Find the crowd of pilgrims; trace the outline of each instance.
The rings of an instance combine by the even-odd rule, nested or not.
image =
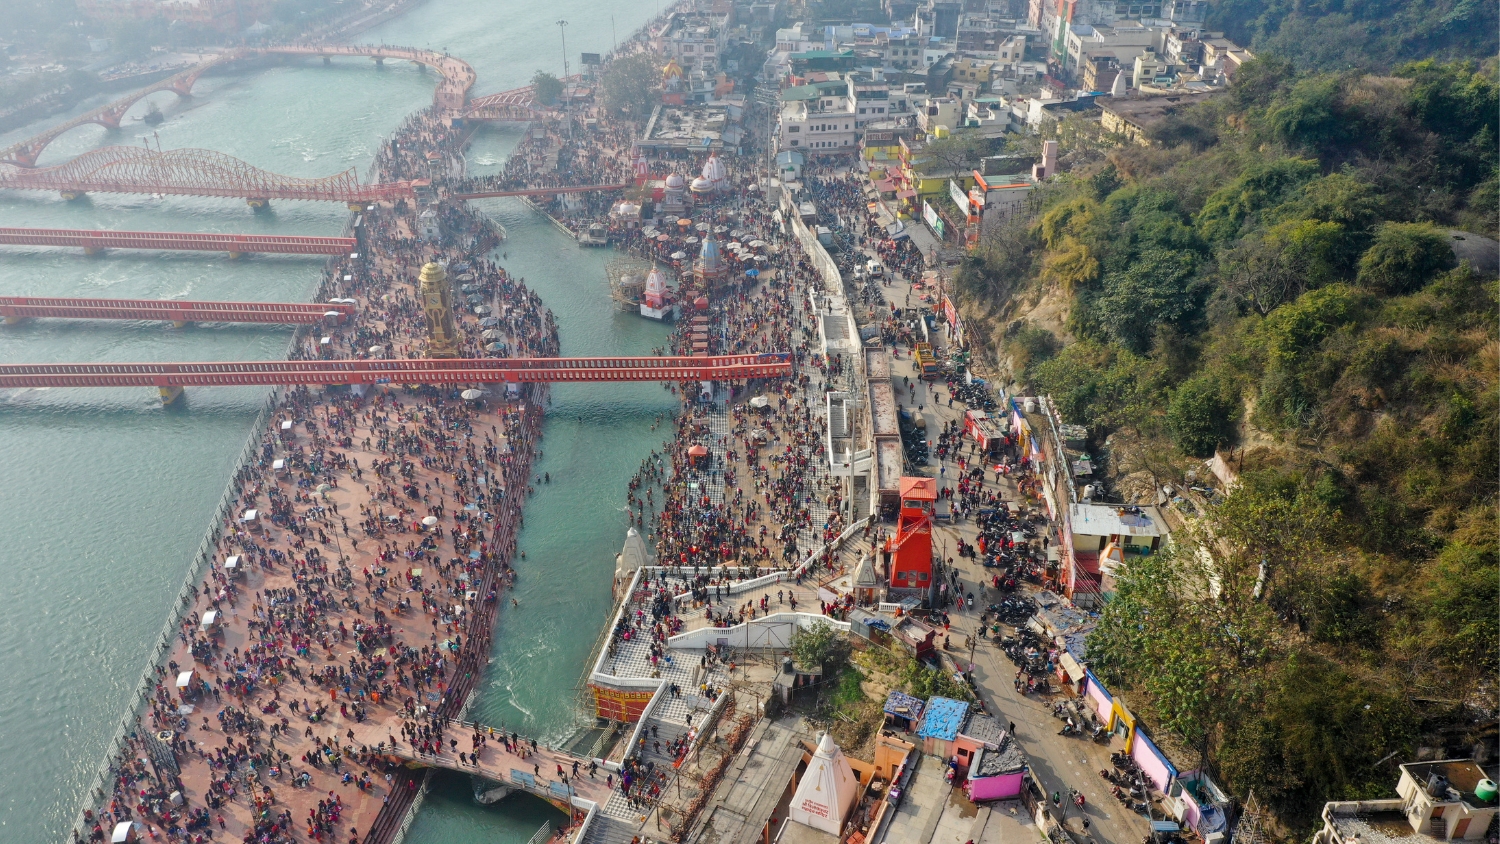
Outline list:
[[[74,840],[102,841],[122,819],[154,824],[170,841],[201,842],[226,834],[250,844],[276,844],[293,840],[359,842],[359,831],[341,826],[346,814],[338,785],[365,791],[390,782],[391,762],[337,727],[395,713],[414,720],[420,702],[443,699],[465,645],[468,620],[499,601],[498,588],[515,575],[491,543],[496,511],[506,496],[523,496],[532,489],[528,477],[515,478],[530,429],[522,412],[503,402],[489,409],[437,388],[357,391],[287,389],[252,460],[238,472],[236,514],[257,510],[256,521],[226,525],[206,577],[188,589],[192,608],[180,620],[173,659],[155,669],[142,728],[167,737],[160,748],[138,735],[128,739],[104,805],[88,810]],[[469,278],[466,291],[497,312],[482,325],[470,307],[458,311],[466,353],[512,356],[557,354],[557,324],[536,294],[485,255],[492,230],[459,205],[444,208],[446,230],[470,235],[432,244],[416,241],[414,210],[402,202],[364,213],[364,250],[329,267],[319,296],[360,298],[353,324],[325,331],[332,343],[320,345],[315,334],[292,351],[293,358],[370,356],[371,346],[394,357],[418,357],[426,323],[412,288],[421,265],[438,257]],[[377,158],[384,179],[418,175],[428,148],[451,154],[457,137],[424,115],[409,121]],[[328,791],[299,819],[272,786]],[[174,756],[180,769],[142,762],[154,750]],[[249,825],[226,818],[228,801],[249,809]],[[241,645],[225,647],[225,627],[241,630]],[[500,575],[483,595],[475,593],[490,569]],[[259,589],[246,584],[245,571],[259,573]],[[355,498],[340,509],[332,496]]]
[[[822,286],[796,240],[783,237],[770,216],[735,197],[700,213],[707,219],[727,220],[746,232],[743,239],[759,238],[771,244],[769,267],[756,278],[732,276],[714,290],[708,315],[710,353],[790,353],[799,374],[773,383],[752,383],[739,390],[728,411],[729,431],[721,436],[710,432],[712,407],[689,401],[676,418],[676,435],[665,453],[652,452],[629,485],[627,501],[633,523],[654,535],[659,559],[683,566],[743,565],[788,567],[798,561],[798,538],[810,538],[803,546],[822,544],[843,531],[838,488],[812,469],[826,459],[823,433],[826,423],[814,408],[828,380],[842,376],[847,365],[838,357],[826,358],[817,352],[816,318],[810,294]],[[686,319],[674,330],[671,351],[686,354],[693,327]],[[704,486],[723,484],[722,500],[712,501]],[[822,504],[830,514],[823,521],[814,520],[811,504]],[[759,393],[768,400],[765,408],[751,408],[746,401]],[[707,456],[690,455],[690,447],[710,445]]]
[[[401,736],[425,752],[442,749],[442,722],[417,720],[419,695],[444,692],[474,603],[496,603],[497,589],[474,595],[486,565],[499,565],[502,581],[515,576],[488,546],[489,519],[502,498],[532,489],[507,489],[502,481],[515,459],[509,444],[524,441],[521,413],[489,414],[440,390],[313,393],[289,389],[275,417],[302,427],[300,433],[267,432],[255,462],[241,469],[238,511],[260,509],[266,525],[284,531],[278,548],[266,528],[225,531],[210,576],[191,589],[195,607],[176,632],[189,665],[158,667],[147,719],[151,727],[175,731],[169,747],[188,764],[196,757],[208,768],[203,808],[170,797],[186,789],[182,777],[143,764],[144,741],[132,739],[106,808],[86,814],[90,840],[101,840],[112,821],[140,817],[157,823],[171,840],[201,842],[228,828],[218,808],[243,799],[253,810],[242,841],[275,844],[301,833],[314,841],[333,840],[344,806],[333,789],[299,822],[276,799],[270,780],[312,789],[314,769],[364,791],[390,775],[376,764],[375,749],[344,744],[331,718],[364,721],[374,706],[394,706],[404,717]],[[800,534],[825,543],[843,529],[837,488],[811,469],[824,459],[821,420],[812,405],[827,380],[843,374],[844,362],[816,354],[811,294],[821,286],[806,255],[742,189],[711,210],[774,247],[756,280],[737,267],[714,301],[715,346],[721,352],[790,352],[800,374],[777,383],[747,384],[730,412],[731,432],[703,457],[691,457],[687,448],[709,438],[709,407],[686,401],[671,449],[648,459],[630,485],[632,520],[655,534],[659,558],[678,566],[714,624],[731,624],[770,610],[768,602],[725,608],[725,576],[747,577],[798,561]],[[353,324],[293,349],[292,357],[417,357],[426,322],[412,285],[422,264],[443,258],[470,307],[457,308],[466,356],[546,356],[558,354],[557,325],[536,294],[484,255],[495,245],[495,227],[459,203],[438,204],[443,236],[437,243],[418,240],[414,207],[403,201],[364,215],[363,251],[335,262],[325,274],[322,295],[361,298]],[[433,176],[455,192],[623,182],[632,176],[627,123],[569,132],[558,120],[540,123],[498,177],[448,178],[449,166],[461,155],[462,135],[425,110],[409,119],[375,157],[381,181]],[[919,275],[923,258],[909,242],[874,236],[859,184],[850,177],[810,174],[806,182],[815,199],[862,223],[865,240],[893,270]],[[670,659],[664,641],[682,627],[662,583],[654,599],[624,615],[608,646],[649,635],[651,661]],[[619,782],[633,802],[652,802],[666,781],[666,773],[638,752],[625,763]],[[202,621],[210,610],[245,625],[247,646],[223,649],[221,631]],[[222,565],[229,556],[285,585],[253,591]],[[339,511],[322,493],[351,487],[365,491],[357,512]],[[584,200],[576,215],[602,218],[608,199]],[[190,703],[217,716],[194,725],[183,712]],[[419,611],[427,617],[427,641],[404,639],[425,628],[411,624]],[[698,481],[723,483],[722,501],[713,502]],[[195,672],[185,688],[167,687],[180,670]],[[501,734],[507,749],[526,750],[527,739]],[[742,401],[760,392],[773,401],[762,410]],[[960,485],[964,507],[988,503]],[[831,515],[815,525],[811,505],[817,502]],[[704,686],[698,693],[711,700],[722,691]],[[739,565],[706,575],[698,567]],[[685,326],[673,338],[675,349],[686,341]],[[475,733],[475,753],[489,737]],[[479,319],[479,303],[494,313]]]
[[[586,185],[622,184],[631,180],[633,173],[630,155],[634,133],[632,125],[625,122],[599,122],[591,128],[574,119],[554,114],[531,123],[526,135],[507,159],[499,174],[483,176],[470,175],[449,180],[446,184],[454,193],[468,193]],[[609,192],[601,192],[607,199]]]

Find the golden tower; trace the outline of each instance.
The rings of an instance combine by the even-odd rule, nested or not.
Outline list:
[[[422,267],[419,277],[419,292],[426,317],[428,333],[427,358],[459,358],[459,344],[452,309],[452,298],[451,289],[444,266],[431,261]]]

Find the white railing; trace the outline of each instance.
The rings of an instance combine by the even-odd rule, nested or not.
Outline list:
[[[797,566],[791,571],[798,576],[804,574],[818,562],[822,556],[840,548],[853,535],[856,530],[863,530],[872,520],[875,516],[871,515],[855,522],[848,527],[835,539],[812,552]]]

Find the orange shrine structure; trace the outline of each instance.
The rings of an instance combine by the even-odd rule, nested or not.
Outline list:
[[[934,557],[932,516],[937,497],[937,479],[922,477],[902,477],[899,483],[900,507],[895,535],[886,540],[882,554],[882,564],[888,578],[887,600],[894,603],[915,597],[930,606],[934,601],[940,572]]]

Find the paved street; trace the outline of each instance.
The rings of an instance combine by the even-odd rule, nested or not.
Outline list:
[[[1025,696],[1014,691],[1015,668],[997,645],[981,639],[974,653],[974,675],[991,713],[1004,722],[1016,724],[1015,734],[1045,790],[1066,796],[1071,788],[1082,790],[1087,801],[1082,813],[1090,823],[1085,833],[1079,809],[1069,806],[1066,822],[1075,835],[1110,844],[1135,844],[1150,831],[1145,818],[1121,806],[1110,794],[1109,785],[1097,772],[1111,767],[1109,753],[1123,749],[1117,740],[1106,746],[1083,738],[1058,736],[1060,722],[1051,715],[1051,704],[1064,698],[1061,692],[1046,696]],[[993,811],[968,817],[944,801],[942,822],[928,826],[927,817],[906,819],[927,837],[899,838],[887,836],[889,841],[931,841],[937,844],[996,841],[1035,841],[1039,832],[1022,807],[1001,803]],[[964,594],[972,590],[976,597],[975,611],[953,609],[950,636],[958,659],[967,660],[959,645],[978,628],[978,613],[998,594],[985,588],[984,570],[977,561],[956,557],[956,541],[977,542],[977,529],[971,521],[937,528],[934,535],[943,556],[961,573]],[[900,357],[891,361],[898,402],[907,407],[921,406],[932,438],[945,424],[960,420],[966,408],[960,403],[951,408],[933,401],[934,385],[920,383],[908,350],[903,349]],[[887,302],[901,308],[922,306],[921,292],[899,277],[883,288]],[[925,473],[940,478],[942,487],[956,484],[957,469],[950,461],[944,474],[935,453]],[[1017,500],[1014,486],[1008,479],[999,486],[1006,500]],[[946,345],[942,327],[931,337],[940,357]],[[939,775],[926,777],[948,792]],[[989,491],[998,488],[992,479],[984,484]],[[904,385],[904,378],[912,378],[911,392]],[[1002,807],[1018,808],[1016,816]],[[937,389],[947,395],[941,381]]]

